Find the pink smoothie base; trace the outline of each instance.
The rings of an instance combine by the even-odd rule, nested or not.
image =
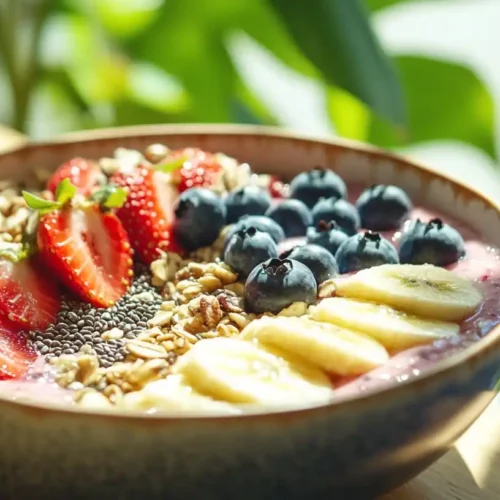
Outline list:
[[[497,249],[482,242],[471,229],[448,218],[417,206],[412,212],[410,218],[403,226],[401,231],[383,233],[397,248],[403,231],[407,228],[410,221],[419,218],[424,221],[438,217],[454,226],[461,234],[465,241],[466,255],[461,261],[448,268],[463,277],[474,281],[483,293],[484,301],[479,311],[472,317],[462,323],[460,336],[449,340],[439,340],[430,345],[410,349],[397,354],[382,366],[364,375],[352,380],[342,380],[335,382],[335,398],[341,400],[383,389],[390,385],[400,383],[417,377],[436,362],[468,347],[485,335],[500,323],[500,254]],[[35,364],[24,381],[0,381],[0,395],[7,399],[32,401],[46,404],[73,405],[72,392],[61,388],[55,383],[53,370],[41,357]],[[279,251],[303,243],[303,238],[285,241]]]

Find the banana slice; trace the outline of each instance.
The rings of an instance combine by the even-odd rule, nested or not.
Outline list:
[[[216,401],[209,397],[199,394],[188,385],[182,376],[178,375],[169,375],[166,379],[158,380],[148,383],[142,390],[125,394],[122,400],[117,406],[124,409],[144,411],[153,411],[184,412],[220,415],[228,415],[242,413],[239,409],[227,403]]]
[[[366,334],[378,341],[391,351],[401,350],[423,344],[430,343],[437,339],[451,337],[457,335],[461,329],[457,323],[434,320],[428,320],[399,311],[388,306],[339,297],[323,299],[319,304],[311,309],[311,317],[316,320],[332,323],[345,328],[357,330]]]
[[[327,403],[332,395],[332,387],[329,379],[324,373],[313,367],[307,367],[303,364],[296,365],[265,350],[260,348],[258,344],[234,338],[217,338],[204,340],[195,344],[190,351],[180,358],[173,367],[175,372],[184,376],[188,383],[201,393],[208,395],[216,399],[234,403],[249,403],[275,405],[294,403]]]
[[[390,358],[384,347],[374,340],[362,334],[327,323],[318,322],[305,318],[264,317],[250,323],[241,333],[241,337],[248,340],[255,339],[264,344],[289,352],[330,373],[347,376],[363,374],[383,364]]]
[[[335,280],[336,292],[338,296],[360,299],[388,305],[415,315],[447,321],[460,321],[471,315],[481,304],[483,297],[479,290],[468,280],[464,279],[445,269],[431,265],[411,265],[387,264],[363,270],[350,277]]]

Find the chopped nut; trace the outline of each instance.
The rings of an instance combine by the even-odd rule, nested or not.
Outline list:
[[[161,344],[167,352],[170,352],[174,350],[175,349],[175,345],[173,341],[172,340],[168,340],[164,342],[161,342]]]
[[[128,377],[128,382],[134,385],[142,387],[147,383],[157,378],[164,372],[168,369],[168,363],[163,359],[150,359],[135,369],[131,371]]]
[[[220,336],[228,337],[237,335],[239,334],[239,330],[234,326],[230,324],[225,324],[219,323],[219,325],[217,325],[217,334]]]
[[[243,296],[244,292],[244,283],[242,282],[235,282],[224,286],[224,289],[230,291],[239,296]]]
[[[304,302],[294,302],[289,306],[285,308],[278,313],[278,316],[293,317],[299,317],[307,314],[308,309],[308,305]]]
[[[155,286],[161,286],[165,284],[168,278],[168,270],[163,259],[159,259],[152,262],[150,267],[152,275],[152,284]]]
[[[11,206],[11,202],[5,197],[6,196],[0,195],[0,211],[3,215],[7,215],[8,212]]]
[[[75,380],[82,383],[86,385],[89,378],[93,376],[96,371],[99,367],[99,363],[97,357],[89,355],[81,356],[76,361],[78,369],[75,375]]]
[[[162,335],[162,330],[157,326],[155,326],[140,333],[137,337],[143,340],[147,338],[155,338],[161,335]]]
[[[182,328],[177,325],[172,328],[173,332],[177,335],[184,338],[190,342],[192,343],[196,343],[197,342],[197,338],[192,334],[186,331]]]
[[[148,321],[148,326],[163,326],[169,324],[170,324],[173,314],[171,311],[163,311],[159,310],[155,315],[155,316]]]
[[[241,314],[232,312],[228,314],[228,318],[233,322],[241,329],[242,329],[249,323],[249,319]]]
[[[160,306],[160,310],[165,311],[171,311],[174,309],[175,305],[175,301],[171,300],[167,301],[164,301]]]
[[[31,213],[30,209],[24,207],[20,207],[10,216],[6,219],[5,223],[5,227],[7,231],[11,231],[16,229],[20,232],[24,223],[27,221]]]
[[[124,333],[121,329],[117,328],[112,328],[112,329],[105,332],[101,335],[101,338],[106,341],[111,340],[119,339],[123,337]]]
[[[117,159],[113,158],[101,158],[99,161],[99,165],[101,169],[101,170],[105,175],[110,176],[115,173],[120,169],[120,163]]]
[[[187,298],[192,297],[201,293],[202,293],[203,289],[201,285],[197,283],[194,283],[187,287],[182,291],[183,296],[187,299]]]
[[[169,153],[170,149],[166,146],[162,144],[150,144],[145,150],[144,157],[149,161],[154,164],[161,162]]]
[[[147,359],[162,358],[164,359],[168,357],[168,354],[163,347],[158,345],[149,343],[144,341],[135,339],[128,342],[125,345],[126,348],[130,353],[139,358]]]
[[[237,281],[237,275],[226,267],[225,268],[222,264],[216,266],[213,273],[215,276],[219,278],[224,285],[228,285],[233,283]]]
[[[220,279],[215,276],[208,274],[204,276],[202,276],[198,279],[198,283],[203,286],[204,290],[209,293],[213,291],[222,287],[222,283]]]
[[[230,312],[243,312],[243,301],[242,296],[239,296],[230,290],[222,289],[218,290],[214,293],[218,298],[220,303],[223,310]]]
[[[144,292],[131,296],[131,300],[149,302],[154,300],[154,297],[151,292],[147,291],[145,292]]]
[[[202,296],[200,303],[200,311],[204,322],[210,329],[216,326],[220,321],[224,315],[217,297],[208,295],[209,296]]]

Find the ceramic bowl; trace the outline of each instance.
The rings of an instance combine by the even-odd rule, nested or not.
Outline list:
[[[500,329],[496,329],[468,350],[440,362],[422,376],[383,391],[328,406],[277,413],[218,418],[188,418],[90,413],[40,404],[12,402],[0,397],[0,486],[2,499],[40,498],[63,499],[138,498],[179,500],[192,499],[245,500],[285,498],[292,500],[310,497],[315,499],[372,498],[407,481],[440,457],[483,411],[493,397],[500,372]],[[92,132],[74,135],[49,143],[28,145],[0,157],[1,178],[26,179],[33,167],[53,167],[72,156],[109,157],[117,147],[144,148],[151,143],[163,142],[172,147],[195,145],[208,150],[225,152],[251,164],[254,169],[289,177],[318,163],[334,169],[349,183],[394,183],[405,189],[417,203],[443,212],[475,228],[482,238],[500,247],[500,208],[481,194],[403,158],[367,146],[338,140],[314,140],[274,129],[226,126],[160,126]]]

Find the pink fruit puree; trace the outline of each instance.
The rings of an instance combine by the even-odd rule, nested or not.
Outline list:
[[[500,254],[498,250],[481,241],[471,229],[453,221],[446,217],[441,217],[444,221],[449,223],[459,230],[465,240],[466,258],[448,268],[461,276],[473,280],[484,294],[484,301],[480,310],[472,317],[463,322],[460,337],[450,340],[440,340],[431,345],[411,349],[395,355],[383,366],[354,380],[344,381],[337,386],[335,393],[341,399],[381,388],[390,384],[396,384],[416,377],[433,363],[469,346],[489,332],[492,328],[500,323]],[[13,399],[26,399],[53,403],[72,404],[71,392],[60,388],[54,381],[54,374],[41,358],[33,368],[25,381],[12,381],[0,382],[0,394]],[[411,219],[421,218],[424,222],[440,215],[418,207],[411,212]],[[401,231],[383,233],[389,239],[398,247]],[[284,242],[282,250],[300,243],[302,239]],[[402,229],[407,227],[407,222]]]

